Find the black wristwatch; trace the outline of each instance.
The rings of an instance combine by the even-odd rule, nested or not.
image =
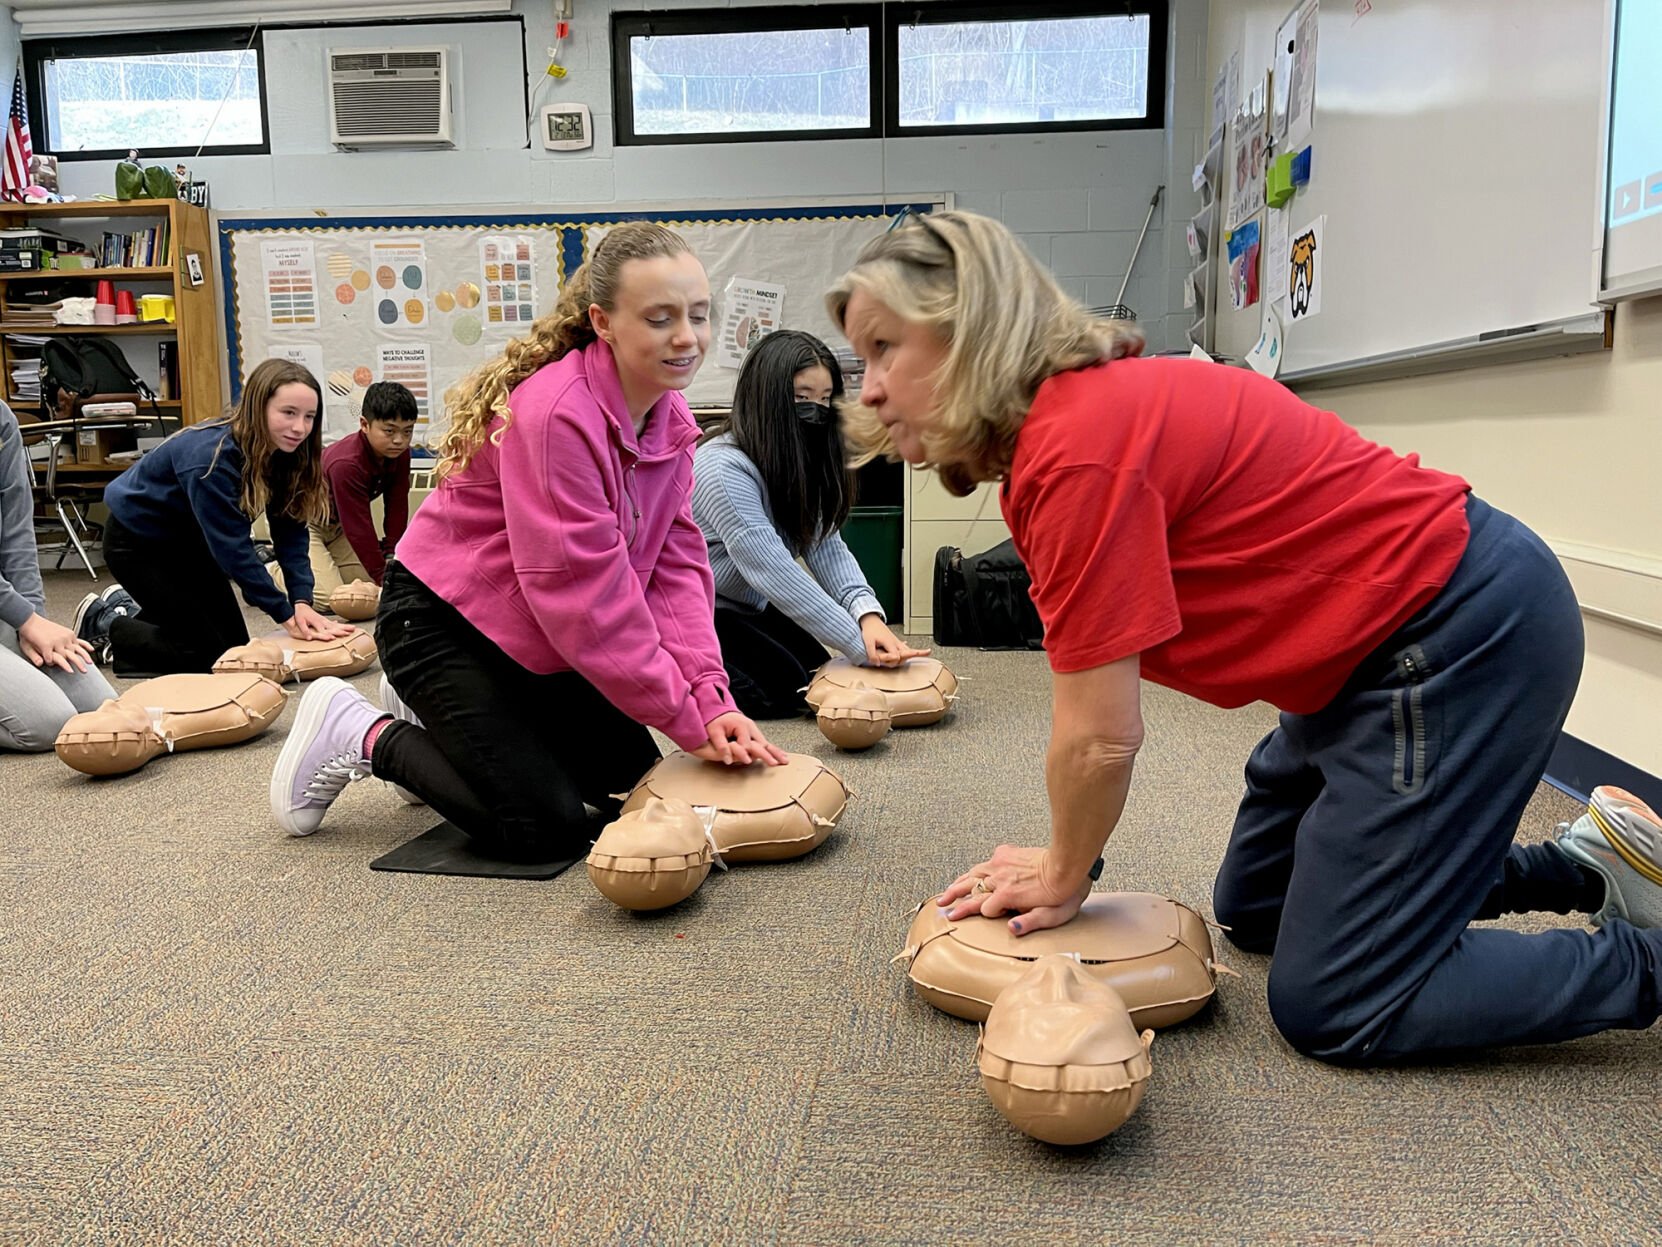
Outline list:
[[[1092,865],[1089,872],[1089,879],[1094,882],[1099,880],[1104,869],[1104,858],[1099,856]]]

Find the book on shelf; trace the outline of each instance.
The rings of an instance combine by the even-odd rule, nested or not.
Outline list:
[[[177,344],[172,341],[163,341],[158,344],[158,375],[157,398],[163,400],[172,400],[179,397],[179,383],[177,363]]]
[[[168,222],[131,233],[104,232],[98,252],[99,266],[107,268],[165,266],[168,262],[170,241]]]

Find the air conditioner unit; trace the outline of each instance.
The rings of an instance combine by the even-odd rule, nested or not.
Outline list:
[[[329,53],[331,142],[344,150],[453,147],[448,65],[450,50],[446,48],[330,49]]]

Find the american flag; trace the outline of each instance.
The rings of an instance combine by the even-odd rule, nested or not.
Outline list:
[[[29,166],[33,155],[31,138],[27,120],[22,74],[20,66],[15,77],[8,123],[5,138],[3,179],[0,179],[0,198],[22,201],[24,188],[30,185]]]

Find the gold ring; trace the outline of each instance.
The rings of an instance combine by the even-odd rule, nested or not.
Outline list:
[[[985,878],[978,878],[972,888],[972,893],[987,893],[991,890],[987,886]]]

